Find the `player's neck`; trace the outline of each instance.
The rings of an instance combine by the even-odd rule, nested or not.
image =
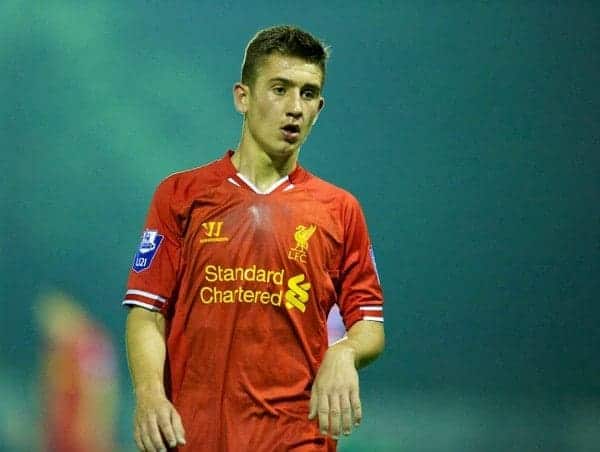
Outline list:
[[[242,141],[232,158],[232,162],[237,171],[250,180],[259,190],[264,191],[268,190],[273,184],[289,174],[295,169],[297,162],[298,151],[291,153],[287,156],[277,159],[267,153],[252,143]]]

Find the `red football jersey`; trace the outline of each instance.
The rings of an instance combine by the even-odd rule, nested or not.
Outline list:
[[[166,386],[170,397],[183,419],[187,444],[183,450],[222,451],[334,451],[335,442],[320,435],[316,421],[307,420],[311,386],[328,345],[327,316],[333,305],[337,304],[347,329],[360,319],[383,321],[383,300],[364,216],[356,199],[347,192],[314,176],[299,166],[265,193],[261,193],[230,163],[233,152],[229,151],[223,158],[203,167],[171,175],[160,184],[153,198],[139,250],[135,256],[124,303],[161,311],[167,319],[167,352]]]

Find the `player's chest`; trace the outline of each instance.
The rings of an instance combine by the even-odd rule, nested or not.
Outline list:
[[[311,264],[330,267],[338,257],[342,246],[344,228],[340,221],[341,216],[336,209],[305,196],[253,196],[249,197],[233,197],[220,200],[222,202],[200,204],[190,212],[189,221],[183,242],[187,254],[195,259],[212,260],[243,261],[250,257],[255,261],[274,260],[294,262],[302,266]]]

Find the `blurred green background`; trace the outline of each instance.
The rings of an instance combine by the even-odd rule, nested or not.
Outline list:
[[[351,191],[361,200],[368,220],[386,296],[387,349],[382,359],[361,374],[366,421],[352,437],[341,442],[340,451],[596,451],[600,442],[600,88],[600,8],[597,2],[572,1],[490,2],[346,1],[316,2],[92,1],[86,2],[1,0],[0,7],[1,183],[0,266],[2,313],[0,323],[0,451],[29,451],[39,422],[37,381],[40,365],[40,333],[34,318],[34,300],[46,289],[59,288],[73,294],[109,332],[119,353],[120,401],[117,423],[121,451],[134,451],[130,428],[133,402],[121,343],[125,313],[120,304],[127,274],[154,187],[166,174],[212,161],[237,144],[242,120],[232,106],[231,87],[238,80],[244,45],[257,29],[279,23],[299,24],[333,46],[325,92],[326,108],[300,156],[304,167]]]

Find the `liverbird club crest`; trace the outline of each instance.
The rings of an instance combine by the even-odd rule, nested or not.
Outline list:
[[[312,235],[313,235],[317,228],[315,225],[306,226],[302,225],[297,225],[294,235],[294,238],[296,242],[296,246],[290,249],[288,253],[289,258],[298,262],[306,263],[306,260],[308,252],[308,242]]]

